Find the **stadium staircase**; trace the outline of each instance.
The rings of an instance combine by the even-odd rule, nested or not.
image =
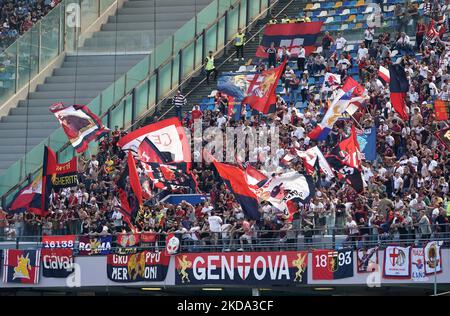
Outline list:
[[[183,5],[179,6],[180,0],[126,0],[115,16],[109,17],[108,22],[101,26],[101,30],[92,34],[74,54],[66,54],[63,64],[53,71],[52,75],[46,78],[44,83],[37,86],[36,90],[29,93],[27,99],[19,101],[17,107],[11,109],[8,115],[1,118],[0,125],[0,174],[46,138],[59,126],[56,120],[47,108],[54,103],[61,102],[68,104],[87,104],[131,68],[145,57],[154,46],[160,43],[207,5],[212,0],[183,0]]]
[[[308,13],[312,21],[323,21],[322,33],[328,31],[334,36],[340,31],[348,41],[348,49],[355,60],[357,56],[358,43],[362,42],[364,30],[367,26],[366,19],[374,10],[368,0],[356,0],[344,1],[330,0],[314,2],[304,1],[295,1],[287,7],[289,0],[281,0],[271,11],[279,20],[286,14],[290,17],[296,17]],[[194,105],[200,105],[201,109],[214,109],[214,98],[212,93],[216,88],[216,84],[211,80],[210,86],[206,84],[204,72],[191,80],[189,84],[183,90],[189,102],[183,111],[189,112]],[[271,17],[259,21],[253,29],[247,33],[247,42],[245,48],[246,63],[250,63],[249,59],[254,59],[256,51],[262,37],[262,30]],[[382,32],[395,30],[395,18],[393,14],[393,9],[397,3],[403,4],[403,0],[384,0],[384,13],[381,26],[376,29],[376,36]],[[215,63],[219,73],[238,71],[239,67],[243,65],[242,61],[234,61],[234,50],[230,49],[228,53],[217,59]],[[175,110],[170,101],[163,106],[158,114],[158,118],[176,116]],[[320,76],[309,77],[309,84],[318,87],[322,85],[324,77]],[[357,80],[359,79],[357,64],[348,73]],[[284,97],[283,88],[280,84],[277,88],[277,93]],[[295,62],[289,62],[293,69],[297,69]],[[418,9],[423,13],[423,2]],[[296,97],[296,107],[303,107],[298,102]],[[302,74],[296,70],[296,74],[299,78]],[[251,111],[248,107],[246,112],[250,115]],[[316,43],[320,44],[321,36]],[[153,121],[149,118],[147,122]]]

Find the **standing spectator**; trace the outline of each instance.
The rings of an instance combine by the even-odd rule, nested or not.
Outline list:
[[[268,54],[268,67],[269,69],[272,67],[276,67],[277,61],[277,51],[274,45],[275,45],[273,41],[270,46],[266,51]]]
[[[215,66],[214,61],[213,51],[209,51],[209,55],[207,56],[205,60],[205,64],[204,69],[205,67],[207,84],[208,86],[210,83],[210,76],[212,72],[214,75],[213,80],[215,81],[217,80],[218,72]]]
[[[417,24],[416,31],[416,49],[419,51],[421,51],[423,47],[422,47],[424,36],[426,32],[426,26],[424,23],[422,19],[420,19]]]
[[[240,28],[239,27],[238,32],[234,37],[234,44],[236,51],[236,56],[235,61],[237,61],[239,60],[239,56],[241,56],[241,60],[244,61],[244,50],[245,40],[245,36],[242,32],[242,29]]]
[[[335,43],[336,41],[336,56],[339,61],[341,57],[341,54],[345,48],[347,43],[347,40],[343,37],[341,33],[338,33],[337,37]]]
[[[327,32],[326,30],[325,35],[322,39],[322,54],[325,59],[328,59],[330,56],[330,50],[331,46],[334,42],[334,38],[330,35],[328,31]]]
[[[364,32],[365,47],[368,49],[372,48],[371,47],[375,32],[373,27],[372,26],[368,26],[368,27]]]
[[[175,108],[177,117],[178,117],[181,122],[182,119],[182,115],[183,107],[186,106],[187,102],[187,100],[180,90],[178,90],[176,96],[173,98],[172,103]]]
[[[426,241],[430,238],[431,234],[431,226],[430,221],[425,212],[426,211],[420,211],[420,219],[418,223],[418,226],[420,234],[420,238],[422,241],[422,242]]]
[[[299,48],[297,62],[297,66],[299,71],[303,72],[305,67],[306,55],[306,51],[303,45],[300,45]]]

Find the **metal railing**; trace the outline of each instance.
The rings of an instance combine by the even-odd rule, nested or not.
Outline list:
[[[450,224],[446,225],[431,225],[432,233],[425,236],[419,232],[415,232],[408,235],[401,235],[397,233],[376,233],[348,235],[345,228],[313,229],[267,230],[256,230],[251,234],[251,238],[241,237],[245,234],[241,231],[223,235],[223,233],[199,232],[196,238],[192,238],[192,233],[172,231],[180,240],[181,251],[188,252],[242,251],[270,251],[349,248],[357,249],[374,247],[378,246],[380,249],[393,244],[407,246],[423,247],[427,242],[436,240],[443,241],[443,247],[450,248]],[[13,248],[20,249],[42,249],[42,235],[24,236],[0,236],[0,249],[9,249]],[[151,232],[143,232],[138,234],[153,234],[155,242],[149,243],[138,243],[133,246],[139,250],[165,250],[167,232],[163,233]],[[117,233],[111,234],[95,233],[85,235],[75,235],[75,244],[74,249],[78,249],[79,238],[88,236],[92,238],[104,236],[112,236],[112,251],[123,248],[117,244],[117,237],[124,234]],[[67,236],[72,234],[62,235],[45,235],[48,236]],[[436,228],[446,230],[438,232]]]

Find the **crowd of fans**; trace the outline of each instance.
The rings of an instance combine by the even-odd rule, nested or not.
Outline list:
[[[241,250],[272,240],[278,244],[295,242],[300,235],[305,243],[311,243],[314,236],[346,234],[348,242],[358,241],[409,240],[449,237],[448,217],[450,213],[450,192],[449,188],[450,164],[449,150],[435,137],[435,132],[447,126],[447,121],[436,121],[433,105],[435,99],[450,100],[450,44],[444,41],[444,32],[437,38],[431,41],[424,36],[420,38],[423,23],[428,23],[432,16],[417,17],[416,46],[400,28],[397,34],[386,32],[375,36],[376,29],[370,28],[364,30],[355,59],[346,50],[348,42],[340,33],[336,38],[325,32],[320,49],[304,60],[298,60],[287,67],[282,79],[287,98],[277,97],[276,113],[265,116],[255,113],[248,117],[244,108],[239,122],[227,115],[228,98],[224,95],[217,95],[215,110],[200,111],[196,104],[191,111],[184,113],[182,121],[186,127],[191,127],[193,118],[201,118],[203,127],[216,126],[220,128],[231,126],[247,129],[276,123],[280,131],[280,147],[274,156],[253,165],[262,170],[294,149],[305,150],[317,144],[325,156],[339,142],[349,136],[352,124],[358,124],[359,128],[377,127],[377,158],[374,162],[363,161],[362,171],[366,186],[363,194],[357,194],[349,184],[337,177],[329,178],[323,174],[315,175],[319,184],[315,195],[308,204],[299,203],[291,221],[285,213],[266,202],[261,203],[261,221],[247,220],[239,204],[223,183],[212,165],[205,163],[193,163],[192,171],[199,185],[199,192],[209,194],[210,198],[204,203],[193,205],[185,201],[177,205],[160,202],[156,193],[145,202],[143,214],[136,226],[137,231],[161,233],[162,238],[169,232],[177,233],[183,243],[193,250],[208,244],[226,251]],[[126,154],[117,147],[117,142],[126,132],[117,128],[101,141],[97,155],[79,157],[79,186],[52,194],[49,216],[43,217],[30,213],[8,215],[3,211],[0,218],[0,231],[7,237],[71,234],[113,234],[131,230],[120,211],[116,181],[126,163]],[[307,133],[322,119],[324,112],[323,106],[332,92],[322,91],[321,86],[310,84],[309,78],[328,72],[335,66],[343,81],[353,65],[358,65],[360,83],[366,88],[370,97],[363,112],[355,116],[355,120],[338,120],[325,141],[315,142],[307,137]],[[395,112],[390,102],[388,86],[377,79],[379,65],[387,66],[401,56],[411,88],[407,95],[408,120],[402,120]],[[302,160],[298,158],[290,167],[295,170],[304,171]],[[279,64],[289,53],[282,49],[276,56],[275,64]],[[267,61],[257,62],[257,69],[262,70],[267,67]],[[275,167],[274,173],[285,172],[280,165]],[[142,179],[146,177],[143,168],[137,167]],[[432,11],[436,1],[425,3]],[[264,153],[268,148],[256,148],[257,153]],[[296,66],[301,73],[299,79],[295,74]]]
[[[0,0],[0,51],[8,47],[12,43],[21,35],[32,27],[34,23],[35,23],[43,17],[58,4],[62,0]]]

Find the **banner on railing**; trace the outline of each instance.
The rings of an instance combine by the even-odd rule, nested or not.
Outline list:
[[[97,237],[89,236],[80,236],[79,240],[78,249],[78,256],[106,255],[110,253],[112,242],[112,236],[101,236]]]
[[[203,253],[179,254],[176,258],[176,270],[175,279],[177,285],[186,284],[222,284],[245,285],[251,284],[264,285],[270,285],[307,284],[307,252],[289,251],[285,252],[250,252],[244,253],[240,252],[220,253]]]
[[[412,248],[411,255],[411,278],[413,281],[422,282],[428,281],[428,277],[425,275],[424,254],[424,249],[422,248]]]
[[[357,272],[359,273],[363,273],[376,271],[377,267],[379,263],[378,252],[379,246],[365,249],[358,249],[357,252]]]
[[[354,273],[353,250],[349,249],[332,250],[325,250],[312,250],[312,264],[313,280],[331,280],[347,278],[353,277]]]
[[[3,277],[3,282],[8,283],[14,283],[35,284],[39,283],[40,268],[40,264],[41,250],[25,250],[7,249],[4,254]]]
[[[428,242],[424,248],[425,275],[426,274],[427,275],[437,273],[441,273],[442,271],[442,262],[441,247],[443,243],[442,241],[431,241],[433,242]]]
[[[139,232],[134,234],[121,234],[117,236],[117,248],[115,252],[117,254],[124,255],[133,254],[137,252],[137,246],[139,245],[140,241],[140,236]]]
[[[74,262],[73,251],[72,249],[50,248],[42,249],[42,262],[43,276],[51,278],[65,278],[69,276],[74,270]]]
[[[411,247],[387,246],[384,253],[384,278],[405,278],[409,279],[411,276]]]
[[[115,282],[126,283],[145,281],[161,281],[165,280],[167,273],[170,260],[170,256],[166,256],[163,252],[157,252],[143,251],[135,254],[127,255],[109,254],[107,258],[107,278]]]
[[[256,52],[256,56],[260,58],[267,58],[268,54],[266,51],[270,46],[272,42],[279,51],[282,47],[286,47],[292,57],[297,57],[300,51],[300,46],[304,46],[307,56],[315,50],[315,43],[320,33],[323,22],[309,22],[307,23],[272,24],[266,25],[261,43]]]
[[[76,235],[64,235],[60,236],[42,236],[42,248],[74,248],[76,237]]]

